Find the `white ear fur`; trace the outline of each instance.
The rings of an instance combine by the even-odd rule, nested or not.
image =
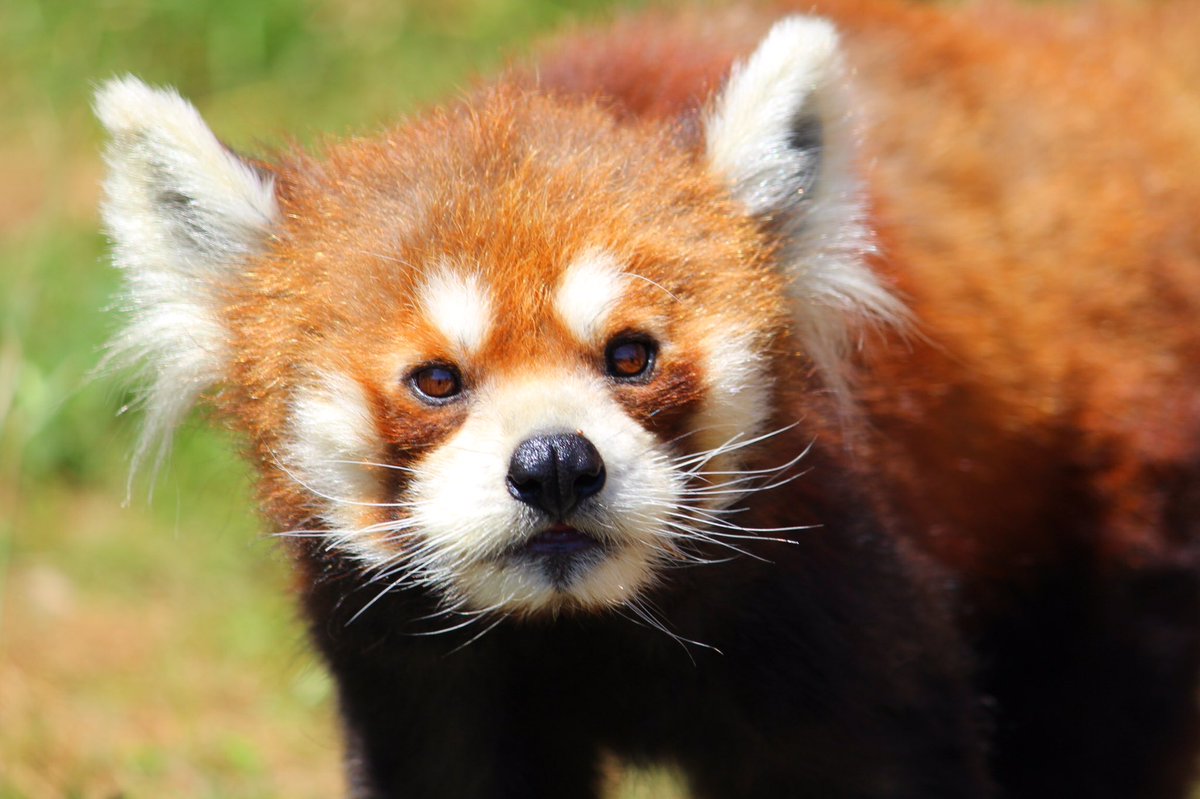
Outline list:
[[[777,22],[753,54],[735,67],[709,114],[706,126],[706,154],[711,169],[726,181],[735,197],[783,241],[779,264],[790,279],[796,327],[802,343],[831,390],[846,396],[844,360],[855,327],[864,324],[900,324],[907,318],[905,307],[885,288],[864,261],[874,248],[855,165],[856,138],[837,33],[828,20],[794,15]]]
[[[226,335],[217,317],[219,294],[247,256],[261,246],[279,213],[271,181],[225,148],[207,127],[194,107],[173,91],[155,89],[130,76],[109,81],[97,91],[94,109],[109,135],[102,216],[113,245],[113,262],[125,275],[128,324],[112,341],[103,365],[136,366],[148,385],[141,396],[147,415],[134,459],[134,471],[157,443],[156,466],[168,451],[170,435],[199,395],[221,378],[227,361]]]

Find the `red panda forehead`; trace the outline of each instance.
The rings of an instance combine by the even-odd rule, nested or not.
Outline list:
[[[618,246],[646,238],[658,243],[746,236],[752,229],[733,207],[724,188],[707,174],[696,154],[679,148],[669,126],[655,123],[622,123],[593,105],[499,88],[468,108],[435,113],[373,139],[355,140],[330,146],[321,160],[302,157],[282,167],[281,190],[286,219],[295,226],[315,228],[326,244],[341,236],[358,248],[399,256],[397,249],[417,250],[408,254],[427,258],[433,253],[471,255],[503,265],[593,237]]]
[[[480,113],[445,122],[438,144],[422,153],[436,175],[429,174],[427,212],[417,241],[476,258],[501,273],[519,275],[522,264],[565,265],[561,255],[599,244],[635,257],[647,249],[672,250],[694,240],[717,239],[739,229],[737,215],[724,203],[724,193],[689,153],[678,150],[665,127],[650,125],[622,125],[590,105],[558,104],[537,95],[488,103]]]
[[[468,111],[438,113],[377,138],[333,146],[321,162],[307,160],[282,177],[282,202],[289,227],[287,259],[304,262],[307,295],[324,296],[349,319],[382,321],[410,344],[429,352],[440,336],[444,351],[490,349],[494,357],[527,358],[535,347],[543,358],[596,346],[596,337],[626,329],[652,333],[676,325],[699,309],[726,306],[757,307],[756,319],[773,320],[780,291],[761,235],[690,153],[679,149],[666,126],[619,123],[596,106],[499,89]]]

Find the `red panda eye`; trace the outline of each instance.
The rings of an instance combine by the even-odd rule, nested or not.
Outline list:
[[[410,384],[423,399],[438,401],[449,399],[459,394],[462,390],[462,383],[461,378],[457,370],[447,365],[435,364],[422,367],[415,371],[410,378]]]
[[[653,365],[657,347],[649,340],[624,338],[615,340],[609,344],[606,354],[606,367],[609,375],[616,378],[625,379],[637,378],[647,374]]]

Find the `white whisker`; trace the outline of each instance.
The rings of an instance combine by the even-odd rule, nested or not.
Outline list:
[[[360,248],[354,248],[353,251],[359,254],[377,258],[406,267],[422,275],[427,273],[417,265],[393,255],[368,250]]]
[[[461,629],[477,622],[484,612],[471,615],[464,621],[448,627],[427,631],[410,631],[405,634],[414,637],[428,637],[446,634]]]
[[[370,600],[351,616],[351,617],[346,623],[346,627],[353,623],[384,596],[393,590],[403,580],[403,576],[400,578],[388,584],[380,591],[375,594]]]
[[[472,644],[490,632],[507,618],[504,614],[500,614],[493,622],[471,638],[446,653],[447,656],[454,654]],[[505,601],[511,601],[510,597]]]
[[[679,298],[659,283],[643,275],[631,272],[625,272],[630,277],[639,279],[661,290],[676,302],[680,302]]]
[[[340,505],[379,508],[401,508],[410,507],[410,503],[380,503],[357,501],[330,495],[319,490],[307,483],[292,471],[281,461],[276,458],[276,465],[294,482],[306,491],[318,497]]]
[[[369,461],[340,459],[322,459],[319,463],[346,465],[352,465],[381,468],[409,473],[416,473],[415,469],[394,464]]]
[[[652,628],[665,634],[681,646],[695,664],[691,651],[687,648],[687,644],[710,650],[719,654],[724,654],[714,646],[683,636],[670,629],[655,613],[656,609],[650,601],[644,597],[628,600],[624,605],[640,619]]]

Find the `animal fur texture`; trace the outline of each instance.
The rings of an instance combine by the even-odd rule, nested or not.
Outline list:
[[[1200,724],[1200,126],[1194,5],[1043,7],[905,5],[883,0],[820,0],[813,6],[652,13],[567,37],[468,97],[370,136],[249,160],[230,152],[176,93],[120,77],[99,90],[95,109],[110,135],[104,216],[130,313],[110,357],[144,373],[146,425],[137,460],[153,459],[198,398],[241,434],[258,472],[262,507],[293,558],[313,639],[336,679],[353,797],[583,797],[596,795],[601,754],[679,766],[696,797],[1185,797],[1194,772]]]

